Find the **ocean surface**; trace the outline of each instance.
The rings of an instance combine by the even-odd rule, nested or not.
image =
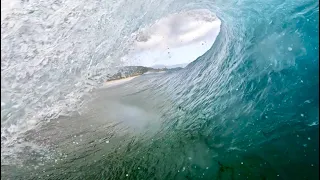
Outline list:
[[[122,179],[145,180],[196,179],[239,180],[252,179],[319,180],[319,2],[315,0],[174,0],[119,1],[81,0],[24,0],[2,0],[1,5],[1,179],[20,180],[42,179],[53,180],[89,180]],[[114,85],[104,86],[106,81],[122,67],[129,65],[164,67],[180,65],[184,67],[161,72],[146,73]],[[195,39],[195,34],[202,34]]]

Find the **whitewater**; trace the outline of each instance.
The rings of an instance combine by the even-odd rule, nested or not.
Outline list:
[[[221,0],[209,0],[117,1],[31,0],[27,1],[3,0],[1,4],[1,179],[297,179],[319,179],[319,87],[319,2],[314,0],[291,1]],[[138,66],[138,70],[130,70],[130,66]],[[111,80],[120,73],[118,80]]]

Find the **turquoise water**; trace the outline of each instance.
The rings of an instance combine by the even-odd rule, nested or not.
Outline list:
[[[243,1],[219,1],[177,2],[171,6],[188,9],[205,8],[215,12],[222,22],[221,31],[211,49],[185,68],[164,73],[142,75],[126,84],[109,89],[102,89],[95,92],[95,99],[88,103],[86,113],[70,117],[62,117],[49,123],[44,127],[30,132],[26,138],[32,138],[44,144],[49,144],[50,158],[45,159],[49,154],[31,154],[27,163],[20,167],[3,166],[2,178],[23,179],[159,179],[308,179],[319,179],[319,109],[319,34],[319,2],[314,0],[296,1],[273,0],[267,1],[241,0]]]

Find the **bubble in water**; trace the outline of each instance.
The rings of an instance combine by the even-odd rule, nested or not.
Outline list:
[[[307,100],[303,103],[311,103],[311,101],[309,100]]]
[[[292,47],[288,47],[288,50],[291,51],[292,51]]]

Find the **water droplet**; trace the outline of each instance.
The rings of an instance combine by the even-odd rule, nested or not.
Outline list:
[[[301,117],[304,117],[304,114],[300,114]]]
[[[127,177],[130,175],[126,174]]]
[[[281,175],[278,174],[277,176],[279,177]]]
[[[308,136],[308,140],[311,140],[310,136],[309,138]]]
[[[307,147],[307,144],[303,144],[304,147]]]
[[[243,162],[240,163],[243,164]]]
[[[292,47],[288,47],[288,50],[291,51],[292,51]]]
[[[106,143],[109,143],[109,140],[107,140]]]

